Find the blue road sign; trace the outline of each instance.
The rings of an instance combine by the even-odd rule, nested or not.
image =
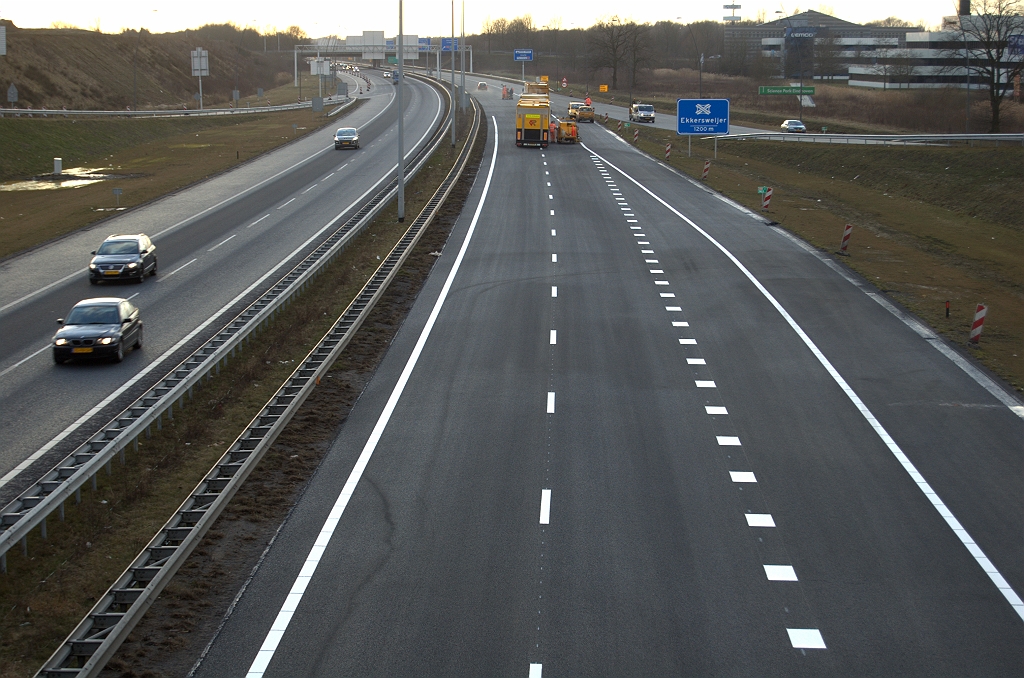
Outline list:
[[[449,52],[453,50],[453,39],[454,41],[454,51],[459,51],[459,38],[441,38],[441,51]]]
[[[514,49],[514,61],[533,61],[533,49]]]
[[[385,47],[388,50],[394,50],[396,47],[396,41],[393,39],[388,39],[390,40],[386,40]]]
[[[677,104],[677,135],[701,134],[725,135],[729,133],[729,99],[678,99]]]

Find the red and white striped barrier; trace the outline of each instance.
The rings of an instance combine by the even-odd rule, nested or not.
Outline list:
[[[848,245],[852,232],[853,227],[852,224],[846,224],[840,247],[839,254],[849,256],[847,251]]]
[[[772,187],[767,187],[762,195],[762,209],[767,210],[770,204],[771,199],[773,191]]]
[[[604,121],[606,125],[609,121],[609,114],[606,112],[604,115]]]
[[[622,129],[622,122],[621,120],[617,122],[617,132],[621,133]]]
[[[708,176],[711,164],[711,160],[706,158],[703,169],[701,180],[705,182]]]
[[[634,132],[634,144],[638,143],[639,135],[639,129],[635,129]]]
[[[977,307],[969,337],[969,342],[975,344],[979,343],[987,310],[987,306],[980,304]]]
[[[665,149],[665,157],[666,161],[670,160],[671,151],[672,147],[671,143],[667,143]]]

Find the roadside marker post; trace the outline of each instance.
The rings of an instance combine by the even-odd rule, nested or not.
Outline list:
[[[671,143],[667,143],[665,149],[665,160],[668,161],[670,160],[672,146]]]
[[[945,317],[948,318],[950,317],[950,302],[948,299],[945,303]]]
[[[983,304],[978,304],[969,336],[969,343],[973,345],[977,345],[979,344],[985,318],[987,311],[987,306]]]
[[[763,186],[758,188],[758,192],[762,197],[762,210],[768,211],[767,210],[769,206],[773,191],[771,187]]]
[[[711,160],[706,158],[703,169],[701,180],[706,181],[708,176],[711,164]]]
[[[617,132],[621,134],[622,130],[622,122],[621,120],[617,122]]]
[[[604,115],[604,121],[606,125],[609,121],[609,114],[606,112]]]
[[[639,136],[639,129],[635,129],[634,132],[634,144],[638,144]]]
[[[852,224],[846,224],[843,235],[840,249],[838,253],[843,256],[850,256],[847,250],[849,241],[851,236],[853,227]]]

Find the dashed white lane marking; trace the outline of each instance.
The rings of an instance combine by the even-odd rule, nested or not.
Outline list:
[[[686,321],[672,321],[672,326],[675,327],[689,327],[689,323]]]
[[[336,173],[334,172],[332,172],[322,179],[325,181],[331,177]],[[343,164],[342,169],[344,166]],[[341,169],[340,167],[339,169]]]
[[[542,489],[541,503],[540,508],[540,518],[539,523],[543,525],[549,524],[550,513],[551,491],[550,489]]]
[[[551,194],[548,195],[549,199],[549,200],[553,199],[553,195]]]
[[[544,158],[546,157],[546,154],[544,153],[541,154],[543,159]]]
[[[550,216],[554,216],[555,215],[555,211],[553,210],[554,209],[550,210]]]
[[[551,183],[550,182],[546,182],[547,187],[551,187]]]
[[[552,263],[557,263],[557,255],[558,254],[554,253],[551,255],[551,259]]]
[[[295,200],[296,198],[295,199],[294,197],[289,200],[283,204],[276,208],[279,210],[285,207]]]
[[[627,223],[638,223],[638,220],[634,219],[627,219]]]
[[[735,436],[716,436],[717,441],[719,446],[742,446],[739,438]]]
[[[660,293],[659,297],[664,298],[675,298],[676,295],[673,293]]]
[[[557,286],[552,286],[551,289],[551,295],[552,299],[557,297]]]
[[[679,338],[679,345],[696,345],[697,343],[696,339],[692,338]]]
[[[551,229],[551,235],[552,237],[556,237],[556,229]]]
[[[647,237],[646,234],[642,233],[633,233],[634,237]]]
[[[664,274],[664,270],[660,269],[649,269],[650,274]]]
[[[224,240],[208,250],[206,251],[211,252],[218,248],[232,239],[237,236],[237,234],[233,234]]]
[[[549,172],[547,171],[545,171],[545,175],[549,175]]]
[[[266,219],[271,215],[267,214],[247,226],[247,228],[254,226],[262,221]]]
[[[547,405],[546,412],[549,414],[553,414],[555,411],[555,392],[547,392]]]
[[[542,664],[535,663],[531,663],[529,671],[529,678],[542,678]]]
[[[695,380],[696,388],[716,388],[716,383],[712,380]]]
[[[52,347],[49,343],[47,345],[36,351],[10,366],[0,373],[0,376],[4,376],[9,372]]]
[[[642,228],[638,226],[630,226],[630,229],[633,230],[639,230]]]
[[[654,254],[654,250],[648,249],[642,249],[641,252],[643,254]]]
[[[620,210],[623,211],[628,211],[633,208],[626,206],[620,206]]]
[[[385,430],[414,369],[445,301],[467,251],[486,200],[495,167],[499,145],[495,143],[492,153],[492,160],[479,202],[466,234],[465,239],[425,325],[401,374],[386,404],[358,458],[316,540],[308,553],[302,568],[293,583],[289,593],[246,674],[246,678],[262,678],[286,631],[291,619],[317,568],[332,536]],[[498,130],[496,119],[492,116],[495,134]]]
[[[312,190],[320,184],[314,184],[301,193],[303,195],[307,193]]]
[[[705,406],[706,413],[710,415],[728,415],[727,409],[723,406]]]
[[[749,513],[745,515],[749,527],[759,527],[772,528],[776,527],[774,520],[771,514],[751,514]]]
[[[195,258],[190,261],[167,274],[166,274],[161,278],[164,280],[180,271],[195,262],[198,258]]]
[[[638,241],[637,244],[642,245],[648,245],[651,243],[648,241]]]
[[[793,649],[827,649],[819,630],[817,629],[787,629],[787,630]]]
[[[680,312],[682,311],[681,307],[677,306],[666,306],[666,311],[673,312]]]
[[[731,252],[697,224],[634,178],[609,163],[626,178],[685,222],[723,253],[779,313],[842,390],[921,491],[1018,615],[1024,620],[1024,602],[950,510],[859,396],[790,314],[756,277]],[[592,151],[583,144],[587,152]]]
[[[544,166],[547,166],[547,162],[545,160],[543,163]]]
[[[786,565],[763,565],[768,580],[773,581],[799,581],[793,567]]]
[[[686,360],[688,365],[706,365],[706,360],[702,358],[687,358]]]
[[[557,330],[551,329],[549,336],[549,345],[556,345],[557,341]]]
[[[753,472],[743,471],[730,471],[730,477],[732,482],[737,483],[756,483],[757,481]]]
[[[654,259],[645,259],[645,263],[650,264],[658,264],[660,260]]]
[[[669,281],[665,280],[655,280],[655,284],[657,285],[661,285],[666,286],[670,284]]]

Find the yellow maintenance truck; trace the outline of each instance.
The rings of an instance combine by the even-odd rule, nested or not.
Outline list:
[[[544,82],[530,83],[525,83],[525,88],[524,92],[528,94],[542,94],[548,97],[549,93],[549,87],[548,83]]]
[[[525,146],[538,146],[544,148],[548,147],[549,139],[550,109],[547,98],[529,98],[523,95],[517,103],[516,112],[516,145],[520,147]]]
[[[571,120],[577,120],[577,113],[579,108],[585,105],[583,102],[574,101],[569,103],[567,111],[567,118]]]
[[[575,119],[579,122],[588,122],[593,123],[595,120],[595,111],[592,106],[582,105],[576,109]]]

